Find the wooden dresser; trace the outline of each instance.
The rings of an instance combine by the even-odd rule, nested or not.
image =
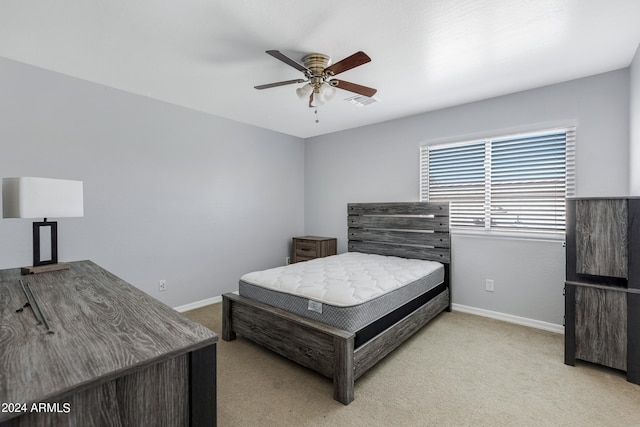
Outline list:
[[[69,270],[22,276],[19,268],[0,271],[0,402],[0,426],[161,426],[216,425],[216,349],[217,335],[201,325],[190,320],[90,261],[72,262]],[[34,297],[38,304],[24,307],[25,303]],[[37,316],[39,306],[42,315]]]
[[[292,240],[293,255],[292,259],[292,263],[311,260],[311,259],[324,257],[337,254],[337,239],[335,238],[312,236],[303,236],[301,237],[294,237]]]
[[[565,364],[575,365],[576,359],[583,360],[626,371],[628,381],[640,384],[640,198],[572,198],[567,201],[567,237],[566,260],[565,307]]]

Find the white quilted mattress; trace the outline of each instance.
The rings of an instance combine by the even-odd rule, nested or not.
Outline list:
[[[246,274],[241,277],[242,281],[274,290],[307,298],[324,303],[342,307],[361,304],[422,278],[441,268],[442,264],[437,262],[352,252],[337,255]]]
[[[239,285],[239,294],[294,313],[307,317],[350,331],[356,331],[440,284],[444,279],[444,266],[437,262],[352,252],[342,254],[246,274],[241,277]]]

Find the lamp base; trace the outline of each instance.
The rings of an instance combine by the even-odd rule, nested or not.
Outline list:
[[[62,262],[60,263],[56,263],[43,265],[23,267],[21,269],[21,274],[23,275],[43,273],[48,272],[61,270],[65,270],[71,268],[69,263]]]

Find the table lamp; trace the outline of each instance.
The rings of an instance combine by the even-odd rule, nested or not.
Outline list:
[[[3,178],[2,183],[3,218],[44,218],[44,221],[33,222],[33,266],[22,268],[22,274],[31,274],[66,269],[70,268],[68,263],[58,263],[57,242],[57,222],[47,220],[47,218],[78,217],[83,217],[83,181],[78,181],[32,177],[19,177],[15,178]],[[48,236],[50,241],[50,248],[45,243]]]

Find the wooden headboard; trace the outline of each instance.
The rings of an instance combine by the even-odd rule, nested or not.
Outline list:
[[[450,260],[449,202],[406,202],[404,203],[348,203],[348,251],[437,261],[448,265]]]

